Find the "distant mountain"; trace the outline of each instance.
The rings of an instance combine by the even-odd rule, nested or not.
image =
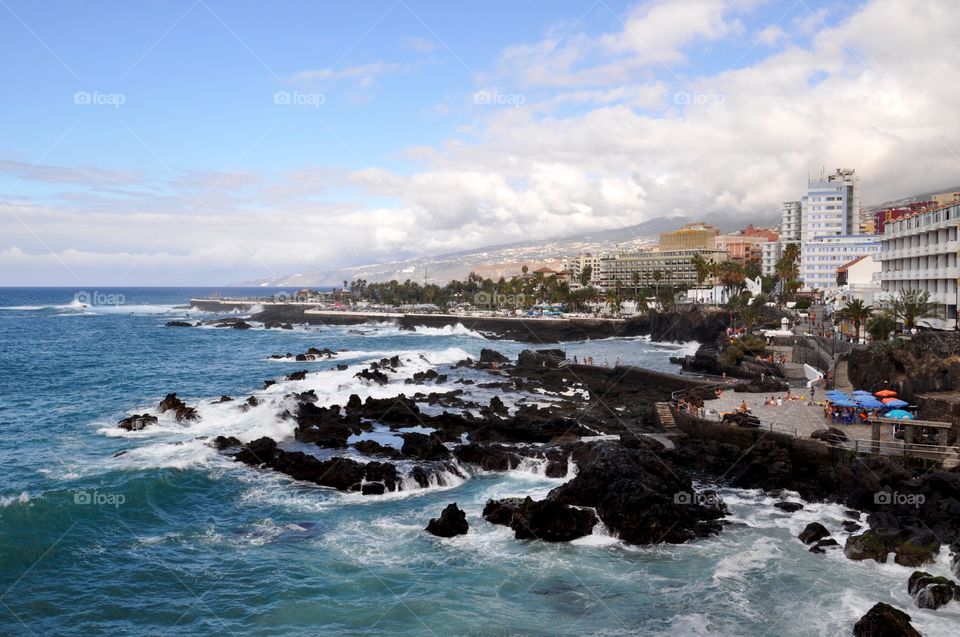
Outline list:
[[[525,263],[533,269],[542,266],[560,268],[565,260],[584,252],[600,253],[654,247],[659,233],[699,220],[684,216],[656,217],[640,224],[614,229],[591,232],[559,238],[513,243],[445,254],[374,264],[343,267],[326,271],[311,272],[250,281],[236,282],[235,286],[288,287],[308,287],[339,285],[345,280],[365,279],[371,282],[408,279],[443,284],[451,280],[464,278],[472,271],[494,279],[519,273]],[[763,218],[743,218],[712,222],[724,232],[745,227],[749,222],[755,225],[771,225],[779,222],[775,215]]]
[[[934,194],[960,191],[960,186],[957,187],[943,188],[928,192],[918,194],[889,201],[874,205],[862,207],[868,212],[872,212],[883,209],[898,206],[904,206],[916,202],[931,201]]]

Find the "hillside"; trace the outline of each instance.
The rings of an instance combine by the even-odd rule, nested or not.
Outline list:
[[[517,274],[525,263],[532,268],[544,266],[560,268],[564,260],[584,252],[600,253],[613,251],[645,248],[654,245],[660,232],[677,228],[696,219],[684,216],[657,217],[640,224],[553,239],[519,242],[446,254],[380,263],[343,267],[327,271],[311,272],[233,283],[238,286],[287,287],[338,285],[344,280],[365,279],[372,282],[411,279],[443,284],[453,279],[461,279],[473,271],[492,278]],[[737,219],[735,223],[717,223],[721,230],[728,231],[744,227],[749,223],[771,225],[779,221],[773,215],[768,218]]]

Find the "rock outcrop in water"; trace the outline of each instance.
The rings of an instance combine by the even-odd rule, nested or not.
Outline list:
[[[175,393],[170,393],[158,404],[158,412],[163,413],[170,411],[174,411],[175,419],[179,422],[198,420],[199,416],[195,409],[186,405],[179,399]]]
[[[885,603],[877,603],[853,627],[853,637],[921,637],[920,633],[910,624],[911,616]]]
[[[431,519],[428,524],[425,530],[434,535],[440,537],[452,537],[468,533],[469,526],[466,520],[466,513],[458,508],[457,503],[450,503],[441,513],[440,517]]]
[[[938,577],[922,571],[915,571],[908,580],[908,591],[913,598],[918,608],[931,609],[936,609],[954,600],[960,600],[960,585],[946,577]]]
[[[147,414],[135,414],[118,421],[118,427],[130,431],[138,431],[150,426],[158,423],[157,417]]]
[[[488,501],[483,511],[483,517],[492,523],[510,527],[514,531],[516,539],[535,539],[550,542],[568,542],[590,534],[598,520],[592,510],[573,507],[548,499],[540,501],[535,501],[528,497]]]

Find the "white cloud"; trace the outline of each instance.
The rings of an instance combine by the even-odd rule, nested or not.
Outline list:
[[[859,170],[866,204],[960,183],[960,87],[952,79],[960,63],[960,47],[954,47],[957,19],[952,0],[913,5],[892,0],[873,0],[843,21],[825,29],[816,14],[809,22],[811,37],[755,52],[766,56],[750,65],[707,76],[674,78],[655,58],[681,64],[693,54],[692,42],[716,42],[740,30],[735,8],[718,2],[646,4],[626,15],[624,28],[594,38],[577,32],[503,50],[499,63],[512,65],[515,73],[497,77],[496,90],[524,95],[522,106],[477,105],[470,99],[462,129],[440,144],[408,148],[405,172],[372,166],[354,172],[321,165],[278,175],[189,173],[180,177],[209,204],[201,207],[184,187],[170,180],[150,198],[123,183],[97,184],[95,174],[89,191],[71,190],[61,207],[26,199],[7,203],[34,232],[29,232],[0,204],[0,284],[24,282],[37,267],[51,283],[72,283],[57,259],[86,276],[110,276],[134,267],[121,283],[186,281],[192,267],[229,281],[418,254],[427,254],[627,225],[658,216],[681,214],[729,221],[745,215],[776,214],[780,201],[801,195],[807,173],[845,165]],[[388,69],[342,69],[342,79],[367,77]]]

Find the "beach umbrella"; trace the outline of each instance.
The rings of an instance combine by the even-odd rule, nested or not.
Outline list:
[[[857,396],[871,396],[872,398],[873,394],[872,393],[864,390],[857,390],[852,392],[852,395]]]
[[[846,393],[842,391],[838,390],[830,390],[826,392],[826,395],[829,396],[833,395],[843,397],[848,397]]]
[[[883,398],[882,402],[888,407],[894,408],[905,407],[910,403],[893,397]]]
[[[904,410],[900,409],[895,409],[885,414],[885,417],[889,418],[907,420],[911,420],[914,418],[912,414]]]
[[[843,398],[838,398],[835,400],[831,400],[832,406],[843,407],[855,407],[856,405],[855,403],[847,399]]]
[[[889,389],[885,389],[877,392],[874,395],[881,398],[889,398],[897,396],[897,392]]]
[[[858,396],[855,400],[859,406],[869,409],[879,409],[885,406],[882,402],[871,396]]]

